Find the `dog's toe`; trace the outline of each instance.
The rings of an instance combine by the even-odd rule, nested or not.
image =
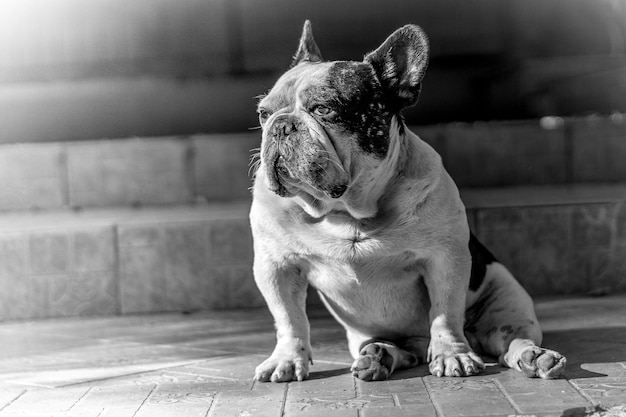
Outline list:
[[[272,374],[272,371],[265,371],[259,370],[255,373],[254,380],[261,382],[269,382],[271,378]]]
[[[521,371],[528,377],[539,377],[543,379],[554,379],[560,377],[565,368],[566,362],[566,358],[558,352],[534,346],[530,346],[521,353],[518,365]]]
[[[295,380],[302,381],[308,377],[308,363],[306,359],[301,357],[284,356],[276,355],[268,358],[256,368],[254,379],[260,382],[287,382]]]
[[[374,381],[387,380],[391,372],[386,368],[379,362],[372,361],[369,367],[363,368],[353,367],[352,370],[353,376],[365,381]]]
[[[353,376],[365,381],[378,381],[388,379],[392,371],[393,365],[393,357],[386,349],[386,348],[375,343],[371,343],[363,348],[360,353],[360,356],[356,359],[351,368]]]
[[[443,376],[450,377],[460,377],[476,375],[485,368],[484,362],[475,353],[471,352],[465,353],[456,353],[444,355],[437,355],[429,362],[429,370],[432,375],[439,377]]]
[[[537,360],[537,375],[544,379],[552,379],[559,378],[565,370],[566,362],[566,358],[559,353],[551,350],[543,349],[542,353]]]

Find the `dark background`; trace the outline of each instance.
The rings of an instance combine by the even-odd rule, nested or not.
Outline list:
[[[74,140],[98,138],[244,131],[256,125],[255,96],[268,90],[278,75],[286,69],[297,44],[304,19],[312,20],[315,36],[326,59],[361,59],[364,54],[378,46],[393,30],[406,23],[420,24],[430,36],[432,56],[420,103],[406,113],[409,124],[430,124],[438,122],[534,118],[546,115],[569,116],[626,111],[626,3],[622,0],[527,0],[519,1],[485,0],[362,1],[246,0],[23,0],[8,0],[0,5],[0,142]]]

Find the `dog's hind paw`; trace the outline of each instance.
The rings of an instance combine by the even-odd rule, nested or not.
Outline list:
[[[388,379],[394,368],[394,357],[389,352],[386,346],[379,343],[371,343],[364,346],[359,353],[360,355],[354,362],[351,368],[353,376],[357,377],[362,380],[369,381],[376,381]]]
[[[354,376],[366,381],[376,381],[388,379],[391,374],[397,369],[401,369],[413,367],[419,363],[419,359],[415,352],[403,349],[390,342],[371,339],[363,343],[362,347],[359,352],[360,356],[356,359],[351,368]]]
[[[539,377],[543,379],[552,379],[559,378],[565,369],[566,362],[566,358],[558,352],[535,346],[532,346],[525,349],[520,355],[517,365],[524,374],[529,377]]]
[[[543,379],[552,379],[559,378],[565,370],[566,362],[566,358],[558,352],[537,346],[531,340],[517,339],[510,344],[508,352],[502,357],[501,362],[508,366],[521,372],[528,377],[539,377]]]

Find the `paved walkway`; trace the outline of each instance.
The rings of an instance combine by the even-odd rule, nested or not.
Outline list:
[[[626,295],[602,298],[557,299],[538,302],[537,309],[545,330],[545,345],[567,354],[568,366],[565,379],[546,381],[526,378],[515,372],[498,366],[492,361],[483,375],[466,378],[437,378],[429,375],[425,365],[395,374],[390,381],[366,383],[354,379],[349,372],[350,360],[341,328],[322,310],[311,313],[315,363],[309,380],[287,384],[253,383],[251,378],[255,367],[272,349],[274,338],[271,318],[265,310],[256,310],[53,320],[0,324],[0,416],[65,416],[91,417],[116,416],[156,417],[179,416],[191,417],[263,416],[384,417],[405,416],[488,416],[532,415],[541,416],[626,415]]]

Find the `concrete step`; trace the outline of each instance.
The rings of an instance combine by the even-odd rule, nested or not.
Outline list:
[[[531,295],[574,294],[591,294],[598,295],[626,290],[626,201],[626,183],[609,185],[572,184],[539,186],[504,187],[477,189],[461,189],[461,195],[466,204],[470,225],[480,239],[514,274]]]
[[[232,201],[249,198],[250,179],[248,173],[250,150],[260,146],[259,131],[241,134],[142,138],[90,141],[0,145],[0,211],[126,206],[176,205],[193,203],[197,201]],[[446,167],[460,187],[479,187],[600,182],[626,182],[626,120],[622,114],[612,116],[571,119],[544,119],[540,121],[452,124],[412,128],[441,154]]]
[[[255,285],[252,275],[252,242],[248,220],[249,200],[239,202],[143,208],[124,208],[4,213],[0,221],[0,320],[83,315],[102,315],[165,311],[182,311],[263,306],[264,302]],[[532,295],[602,293],[626,290],[626,182],[597,188],[585,185],[518,187],[490,189],[462,189],[471,227],[501,261],[508,265]],[[311,293],[310,303],[320,302]]]
[[[98,315],[160,311],[172,311],[260,306],[262,301],[255,287],[251,274],[252,247],[248,221],[248,202],[223,205],[205,205],[139,209],[123,208],[81,211],[51,211],[36,213],[11,213],[0,217],[0,319],[85,315]]]
[[[626,117],[620,113],[609,117],[592,116],[583,118],[568,118],[548,117],[537,120],[506,122],[479,122],[471,124],[462,123],[416,127],[415,131],[441,154],[445,166],[459,187],[477,187],[558,184],[593,182],[613,182],[626,181],[626,166],[623,162],[626,157]]]
[[[249,189],[251,182],[247,172],[251,149],[258,147],[260,142],[258,134],[227,135],[203,135],[187,137],[162,137],[70,142],[0,145],[0,211],[39,210],[96,207],[175,205],[194,203],[198,201],[216,201],[246,199],[250,196]]]

